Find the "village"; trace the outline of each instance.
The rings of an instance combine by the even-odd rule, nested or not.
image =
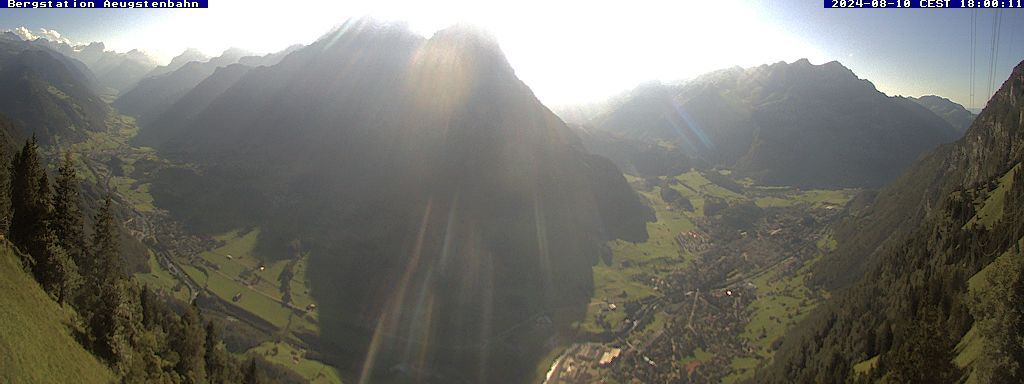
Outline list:
[[[645,285],[656,294],[623,303],[601,303],[593,321],[605,331],[581,335],[584,341],[569,346],[552,364],[545,378],[545,383],[590,383],[599,382],[636,383],[659,382],[686,383],[731,382],[749,375],[760,364],[764,364],[772,349],[778,347],[779,339],[769,339],[769,334],[793,326],[819,298],[802,286],[802,271],[822,253],[818,243],[827,235],[823,229],[839,212],[835,204],[799,204],[759,207],[747,202],[734,200],[721,210],[719,215],[692,218],[693,228],[677,232],[672,236],[679,255],[694,255],[693,260],[667,274],[636,272],[631,280]],[[781,300],[798,303],[785,308],[793,312],[768,313],[765,305],[756,305],[758,301]]]

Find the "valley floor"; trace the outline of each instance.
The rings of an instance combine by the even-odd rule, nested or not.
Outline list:
[[[656,210],[657,221],[648,224],[649,240],[643,243],[611,242],[612,258],[594,267],[595,292],[585,319],[576,325],[577,338],[546,362],[545,383],[586,383],[598,378],[612,382],[732,382],[750,377],[756,368],[769,362],[783,335],[828,294],[808,288],[804,282],[810,266],[834,246],[826,226],[854,194],[854,190],[822,190],[804,191],[793,188],[772,188],[730,183],[716,184],[699,171],[691,171],[673,178],[643,179],[629,177],[631,184]],[[724,173],[712,178],[722,180]]]

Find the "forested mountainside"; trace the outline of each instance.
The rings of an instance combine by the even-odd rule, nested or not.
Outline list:
[[[5,234],[0,247],[0,263],[5,267],[0,282],[4,289],[5,310],[0,335],[0,375],[12,382],[59,382],[66,381],[143,383],[160,382],[299,382],[293,376],[254,357],[244,364],[227,351],[218,333],[219,326],[203,319],[195,306],[159,296],[133,278],[120,251],[120,222],[108,196],[94,218],[91,234],[87,234],[75,161],[69,154],[62,160],[52,183],[36,142],[31,140],[12,156],[8,173],[0,174],[0,184],[8,187],[0,200],[0,223]]]
[[[153,187],[156,202],[197,230],[213,233],[253,226],[261,227],[258,249],[268,258],[281,258],[296,243],[311,251],[311,291],[320,305],[324,351],[335,355],[334,363],[359,370],[365,355],[371,372],[395,376],[394,365],[413,365],[411,372],[472,381],[490,381],[529,374],[540,355],[545,334],[566,326],[567,317],[556,319],[554,328],[534,328],[537,318],[585,309],[592,287],[590,267],[605,250],[604,241],[616,238],[643,240],[651,213],[609,160],[587,153],[571,130],[542,104],[515,75],[491,37],[465,26],[444,30],[425,40],[401,26],[354,20],[310,46],[294,52],[277,65],[251,69],[192,118],[165,125],[167,141],[156,144],[162,155],[199,162],[202,174],[180,169],[164,176]],[[432,358],[416,361],[403,352],[411,342]],[[471,374],[455,368],[466,366],[482,367]],[[411,311],[423,302],[432,302],[430,309]],[[515,327],[527,327],[513,338],[508,331]]]
[[[847,273],[855,278],[849,285],[786,337],[772,365],[758,375],[757,382],[839,382],[884,380],[888,382],[953,382],[964,379],[981,382],[1018,382],[1022,380],[1021,322],[1022,270],[1021,240],[1024,235],[1024,173],[1020,172],[1024,146],[1024,62],[1020,63],[960,140],[933,151],[876,196],[866,196],[849,208],[853,215],[836,233],[839,248],[818,267],[819,281],[841,286],[835,278]],[[849,268],[857,266],[864,272],[851,274]]]
[[[96,87],[92,73],[81,63],[48,49],[24,42],[0,39],[0,111],[12,121],[14,130],[10,132],[15,140],[22,141],[35,134],[46,143],[51,143],[61,137],[69,139],[79,139],[91,132],[104,130],[109,107],[96,94]]]
[[[748,69],[734,68],[711,73],[680,86],[649,84],[638,88],[586,124],[598,129],[616,133],[630,139],[671,146],[688,157],[702,159],[713,165],[729,167],[761,184],[812,187],[877,187],[891,180],[921,155],[939,144],[955,140],[960,134],[945,121],[918,104],[885,95],[837,61],[815,66],[804,59],[789,64],[782,62]]]

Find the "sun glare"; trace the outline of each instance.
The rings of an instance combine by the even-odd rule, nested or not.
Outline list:
[[[164,51],[152,53],[166,61],[187,47],[197,48],[212,56],[232,46],[263,54],[282,49],[296,42],[309,43],[348,18],[370,16],[378,19],[405,22],[415,32],[428,37],[438,30],[457,23],[469,23],[485,28],[497,38],[517,74],[531,87],[542,101],[550,105],[596,101],[648,80],[672,81],[689,78],[708,71],[736,65],[744,66],[807,57],[816,63],[825,59],[819,50],[762,16],[758,5],[735,1],[697,2],[663,1],[616,2],[572,1],[521,1],[483,2],[463,0],[428,2],[398,0],[342,2],[313,0],[291,8],[275,6],[268,0],[245,1],[244,10],[239,13],[240,4],[214,0],[208,10],[174,12],[114,42],[113,47],[163,47]],[[306,9],[320,9],[311,13]]]

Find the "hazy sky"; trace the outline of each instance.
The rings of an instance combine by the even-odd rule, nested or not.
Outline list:
[[[790,61],[805,57],[817,64],[836,59],[889,94],[913,95],[939,94],[966,105],[970,104],[971,23],[973,11],[914,9],[868,10],[823,10],[821,1],[685,1],[612,1],[590,0],[544,1],[525,0],[492,2],[465,0],[418,1],[257,0],[210,0],[209,10],[0,10],[0,30],[24,26],[36,32],[41,28],[52,29],[74,42],[102,41],[119,52],[139,47],[164,62],[189,46],[214,54],[233,46],[263,53],[278,50],[295,43],[309,43],[349,17],[369,15],[388,20],[406,20],[415,31],[426,36],[455,22],[471,22],[490,30],[498,39],[517,73],[545,103],[553,106],[602,100],[648,80],[685,80],[705,72],[735,65],[747,67],[781,60]],[[1002,14],[994,76],[996,89],[1015,64],[1024,59],[1024,10],[1005,10]],[[989,94],[994,11],[977,11],[975,107],[982,107]]]

